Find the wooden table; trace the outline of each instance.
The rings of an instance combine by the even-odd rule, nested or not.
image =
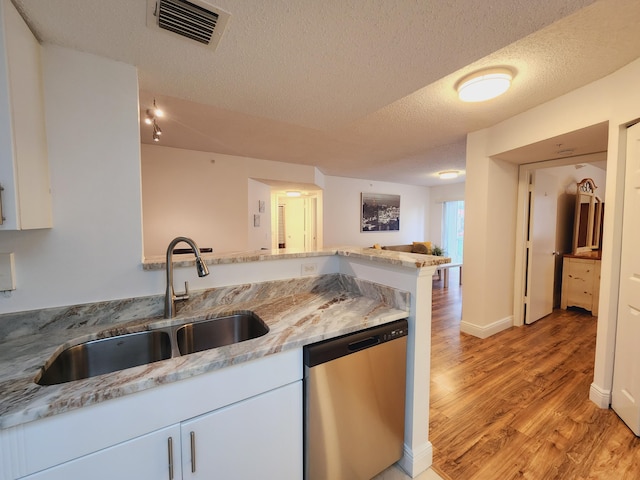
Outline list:
[[[463,263],[449,263],[447,264],[443,264],[438,266],[438,271],[443,271],[443,288],[447,288],[449,280],[449,269],[455,267],[459,267],[460,271],[459,280],[459,284],[462,285],[462,269]]]

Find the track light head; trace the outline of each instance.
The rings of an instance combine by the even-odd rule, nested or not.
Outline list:
[[[147,125],[151,125],[153,123],[154,119],[154,115],[152,110],[148,109],[146,111],[146,116],[144,120],[144,121]]]
[[[156,117],[160,117],[159,118],[164,116],[164,112],[159,108],[157,107],[155,98],[154,97],[153,104],[153,112]]]

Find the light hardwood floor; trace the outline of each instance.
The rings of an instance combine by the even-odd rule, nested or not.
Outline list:
[[[442,289],[441,281],[433,280],[433,303],[430,436],[434,449],[433,469],[446,480],[501,480],[516,479],[545,480],[598,479],[615,480],[640,479],[640,441],[611,410],[600,409],[587,398],[592,380],[595,351],[596,319],[581,311],[559,310],[530,326],[510,329],[484,340],[459,332],[462,289],[452,271],[448,289]]]

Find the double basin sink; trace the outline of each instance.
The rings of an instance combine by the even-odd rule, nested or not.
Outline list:
[[[171,358],[172,356],[185,355],[245,341],[265,335],[270,329],[254,312],[243,312],[167,328],[126,334],[86,342],[67,348],[55,356],[43,370],[41,376],[35,381],[40,385],[53,385],[110,373]]]

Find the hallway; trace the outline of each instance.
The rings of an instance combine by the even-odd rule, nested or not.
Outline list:
[[[640,442],[612,410],[601,410],[588,399],[595,353],[596,318],[579,310],[559,310],[530,326],[510,329],[483,340],[459,332],[462,286],[458,286],[458,277],[453,275],[446,290],[438,279],[433,282],[433,300],[430,438],[434,448],[433,469],[446,480],[504,480],[522,478],[534,480],[640,479]]]

